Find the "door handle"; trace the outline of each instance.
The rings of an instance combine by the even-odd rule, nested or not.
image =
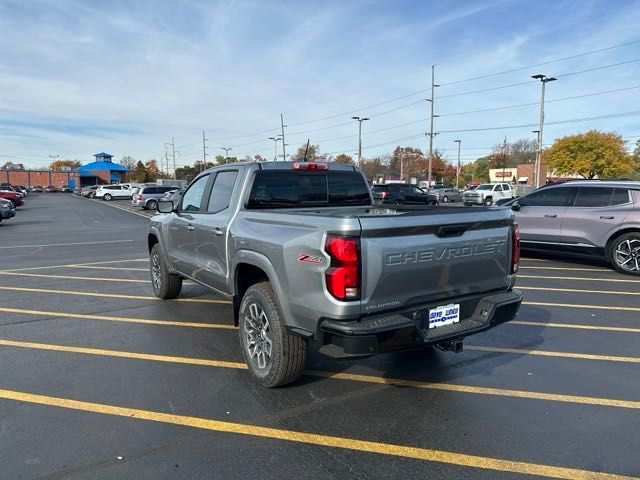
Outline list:
[[[546,213],[545,218],[557,218],[557,214],[547,214]]]
[[[225,233],[224,232],[220,227],[215,227],[214,230],[214,234],[217,236],[221,236]]]
[[[600,216],[600,219],[613,219],[616,217],[612,216]]]
[[[194,226],[190,224],[188,225],[186,226],[188,227],[186,227],[188,231],[192,231],[194,230]]]

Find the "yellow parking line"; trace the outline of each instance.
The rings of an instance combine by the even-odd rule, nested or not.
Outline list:
[[[497,396],[511,398],[521,398],[610,407],[634,409],[640,409],[640,401],[633,401],[584,396],[566,395],[531,391],[504,389],[467,385],[425,382],[423,381],[339,372],[310,370],[305,372],[306,375],[331,379],[352,381],[366,383],[413,387],[422,389],[454,392]],[[247,369],[244,363],[208,360],[196,358],[148,354],[124,351],[27,342],[0,339],[0,345],[12,347],[81,354],[164,362],[172,363],[236,369]]]
[[[552,303],[550,302],[542,302],[524,301],[522,305],[541,306],[554,307],[587,309],[598,310],[626,311],[640,312],[640,307],[627,307],[615,306],[601,305],[579,304]]]
[[[35,394],[10,390],[0,389],[0,398],[15,401],[73,410],[188,427],[197,429],[285,441],[296,443],[420,460],[487,470],[519,473],[525,475],[533,475],[572,480],[632,480],[632,477],[600,472],[480,456],[447,451],[378,442],[266,427],[252,424],[225,421],[117,406]]]
[[[147,300],[156,301],[161,299],[153,296],[117,294],[79,291],[72,291],[48,289],[44,289],[19,287],[0,286],[0,290],[45,293],[95,297],[128,299]],[[167,301],[176,302],[199,303],[224,304],[230,304],[233,302],[226,300],[219,300],[200,298],[178,298],[171,300],[165,300]]]
[[[501,353],[509,353],[527,355],[582,359],[618,362],[631,363],[640,363],[640,357],[611,356],[607,355],[588,354],[567,352],[563,352],[540,350],[521,349],[496,347],[473,345],[465,345],[465,350]]]
[[[557,328],[580,329],[590,330],[609,331],[636,333],[640,333],[640,328],[606,326],[602,326],[579,324],[572,324],[549,322],[536,322],[515,320],[507,323],[508,324],[531,326],[550,327]]]
[[[130,283],[151,283],[150,280],[130,279],[106,278],[89,277],[75,276],[57,275],[39,274],[16,272],[6,271],[0,271],[0,275],[24,276],[29,277],[49,278],[54,279],[67,279],[74,280],[97,281],[114,282],[123,283],[121,282]]]
[[[128,239],[123,240],[107,240],[103,241],[81,242],[66,243],[52,244],[39,244],[8,246],[0,246],[0,249],[32,248],[41,248],[48,247],[67,246],[90,245],[106,244],[119,243],[125,243],[132,242],[135,240]]]
[[[149,268],[118,267],[100,266],[82,265],[67,265],[63,268],[76,268],[80,269],[101,270],[127,271],[134,271],[149,272]]]
[[[619,295],[627,295],[636,296],[640,295],[640,292],[615,291],[603,290],[593,290],[577,289],[563,288],[541,287],[521,286],[516,287],[521,290],[545,291],[546,292],[552,291],[574,293],[604,294]]]
[[[526,269],[547,270],[551,270],[574,271],[578,271],[599,272],[603,272],[616,273],[612,270],[601,268],[588,268],[566,267],[558,267],[536,266],[520,266],[519,269]]]
[[[79,314],[63,312],[35,310],[20,309],[4,307],[0,307],[0,312],[31,315],[46,316],[64,318],[71,318],[118,322],[140,324],[147,324],[167,326],[173,326],[199,328],[236,330],[235,325],[219,324],[213,324],[197,322],[185,322],[164,320],[132,318],[128,317],[109,316],[92,314]]]
[[[100,265],[117,263],[136,262],[148,262],[149,260],[147,257],[142,259],[132,259],[118,260],[95,262],[86,263],[78,264],[71,264],[53,265],[34,267],[20,268],[14,269],[10,269],[4,270],[14,272],[21,271],[36,270],[54,268],[60,268],[80,265],[84,266],[89,265]]]
[[[563,280],[591,281],[599,281],[617,283],[640,283],[640,280],[626,279],[597,278],[593,277],[582,277],[552,276],[530,275],[525,275],[519,274],[517,278],[536,279]]]

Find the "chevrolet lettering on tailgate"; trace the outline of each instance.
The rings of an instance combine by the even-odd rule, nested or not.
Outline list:
[[[506,245],[506,242],[502,240],[479,243],[450,247],[443,247],[442,249],[432,248],[415,251],[411,251],[392,253],[385,256],[385,264],[389,266],[398,265],[403,265],[413,263],[420,263],[445,260],[449,260],[457,258],[496,254],[501,252]]]

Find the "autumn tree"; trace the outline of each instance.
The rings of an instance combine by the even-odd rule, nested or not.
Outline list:
[[[546,166],[548,171],[558,174],[577,174],[590,180],[597,176],[602,178],[623,176],[631,174],[634,168],[634,157],[626,152],[624,142],[621,136],[612,132],[603,132],[594,130],[581,134],[566,136],[556,140],[551,147],[543,152],[543,162]]]
[[[384,159],[380,157],[368,160],[362,160],[360,164],[360,168],[368,180],[376,180],[378,176],[385,176],[390,173],[389,166],[389,158]]]
[[[229,163],[235,163],[239,161],[237,157],[231,156],[227,156],[226,159],[224,155],[216,155],[215,160],[217,165],[221,165]]]
[[[161,173],[158,167],[157,161],[154,159],[150,159],[145,163],[146,175],[145,182],[152,182],[156,180],[161,177]]]
[[[80,167],[81,163],[76,160],[54,160],[49,166],[50,169],[59,171],[65,169],[76,169]]]
[[[135,182],[144,183],[146,180],[146,169],[144,164],[140,161],[138,161],[135,166],[134,170],[129,175],[130,179]]]
[[[347,164],[353,164],[354,162],[352,157],[346,154],[342,153],[335,157],[334,161],[338,163]]]
[[[320,149],[318,145],[309,144],[307,149],[307,144],[305,143],[298,148],[295,153],[291,155],[290,160],[295,162],[296,161],[305,161],[303,160],[309,161],[322,162],[327,161],[327,155],[320,155]]]

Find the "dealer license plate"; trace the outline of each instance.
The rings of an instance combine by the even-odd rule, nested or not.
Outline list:
[[[429,310],[429,328],[435,328],[446,325],[460,322],[460,304],[448,304],[450,305],[440,306]]]

